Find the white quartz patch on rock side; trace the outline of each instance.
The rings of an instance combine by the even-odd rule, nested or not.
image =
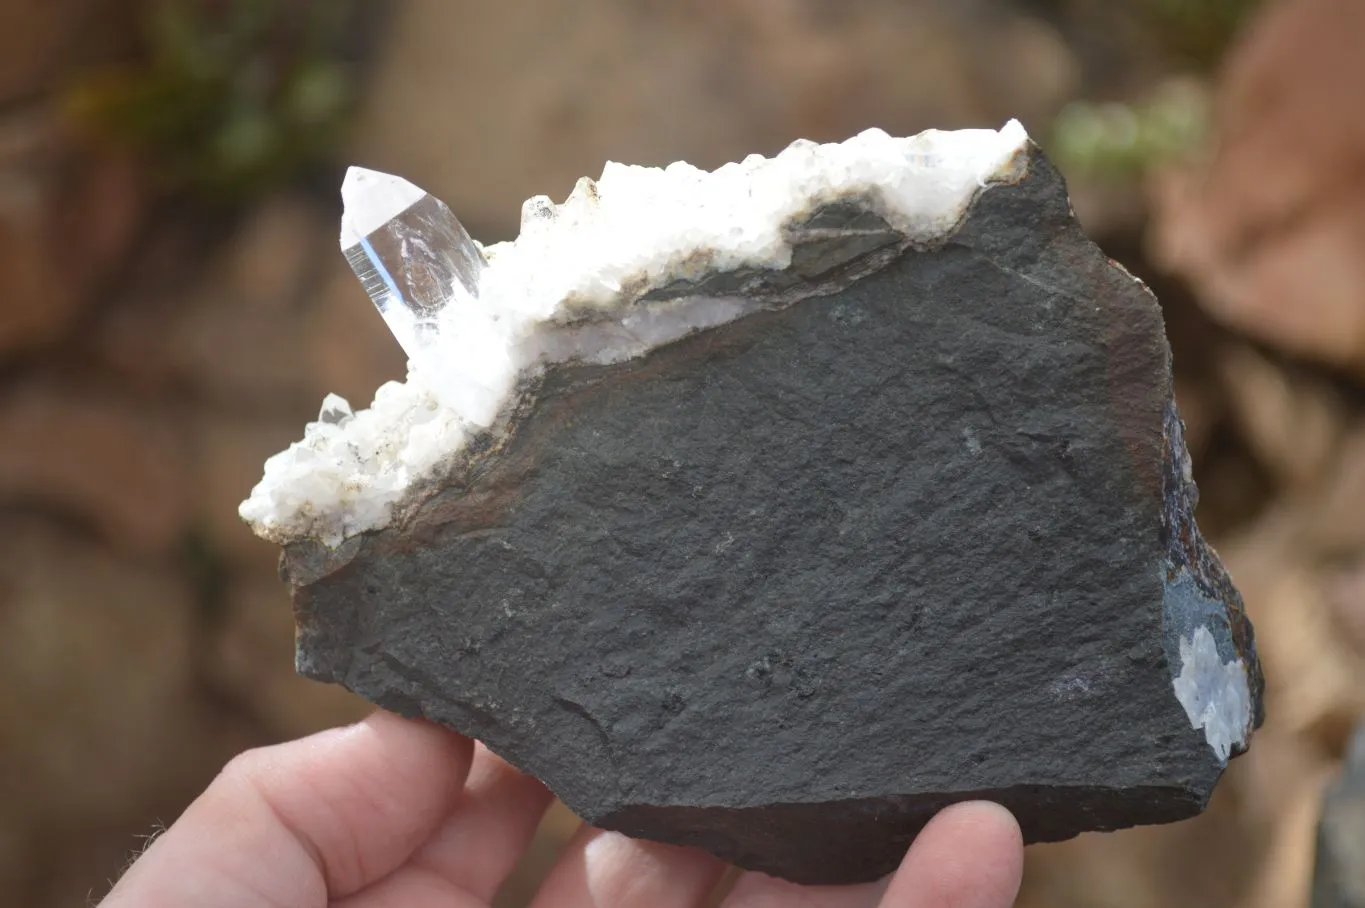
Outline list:
[[[793,252],[783,229],[823,206],[845,199],[863,200],[910,240],[929,241],[953,230],[980,189],[993,181],[1013,179],[1028,136],[1016,120],[999,130],[928,131],[903,139],[872,129],[841,143],[796,142],[770,160],[756,155],[707,173],[682,161],[661,169],[608,163],[597,183],[583,178],[562,206],[540,196],[525,203],[518,239],[481,249],[488,263],[478,276],[476,297],[461,296],[437,313],[434,340],[409,357],[407,381],[380,386],[370,407],[348,414],[349,405],[330,395],[320,419],[306,426],[303,439],[266,461],[264,476],[238,511],[258,535],[281,544],[312,538],[334,547],[353,535],[385,527],[412,491],[441,471],[474,436],[492,427],[511,401],[518,383],[554,361],[611,362],[633,357],[702,329],[745,316],[756,307],[739,299],[687,299],[632,306],[647,290],[723,271],[786,268]]]
[[[1173,680],[1174,693],[1184,708],[1193,728],[1203,730],[1207,742],[1221,761],[1226,763],[1235,748],[1243,747],[1250,735],[1253,721],[1253,708],[1246,667],[1239,659],[1224,663],[1218,651],[1214,637],[1207,627],[1199,626],[1189,638],[1180,640],[1181,673]]]

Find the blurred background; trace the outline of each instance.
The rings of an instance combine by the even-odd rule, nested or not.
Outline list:
[[[578,176],[599,174],[604,160],[713,166],[805,137],[828,142],[876,125],[894,134],[1022,120],[1068,175],[1078,216],[1098,243],[1156,289],[1166,310],[1181,408],[1203,498],[1199,517],[1247,597],[1268,676],[1268,722],[1198,820],[1030,849],[1024,908],[1297,908],[1308,904],[1319,803],[1365,700],[1365,17],[1361,0],[613,0],[483,2],[341,0],[2,0],[0,21],[0,907],[53,908],[97,901],[143,838],[173,818],[233,753],[357,718],[366,708],[343,692],[293,676],[291,617],[272,546],[254,539],[235,515],[267,456],[297,438],[328,390],[364,404],[380,382],[403,375],[399,351],[336,250],[340,174],[351,161],[403,174],[444,199],[480,240],[512,237],[523,198],[542,192],[562,200]],[[519,906],[575,820],[557,809],[500,904]]]

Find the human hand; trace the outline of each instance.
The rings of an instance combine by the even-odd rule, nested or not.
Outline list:
[[[544,787],[469,740],[429,724],[379,712],[359,724],[244,754],[233,761],[173,826],[153,842],[101,904],[101,908],[376,908],[380,906],[485,908],[529,842],[551,797]],[[1023,848],[1017,823],[1002,807],[978,803],[953,806],[934,819],[916,840],[898,871],[884,882],[848,887],[800,887],[756,873],[744,873],[723,903],[726,908],[863,908],[1009,908],[1020,884]],[[725,869],[720,861],[699,851],[631,839],[584,826],[570,842],[535,899],[535,908],[690,908],[704,904]]]

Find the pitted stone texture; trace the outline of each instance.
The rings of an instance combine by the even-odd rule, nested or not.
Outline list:
[[[545,377],[508,438],[493,443],[461,484],[437,489],[406,525],[351,540],[335,551],[308,544],[288,548],[283,568],[294,589],[300,670],[407,714],[425,716],[476,737],[547,784],[589,822],[638,836],[701,846],[742,865],[806,883],[871,880],[893,870],[911,839],[938,808],[966,798],[991,797],[1016,812],[1028,842],[1189,817],[1201,811],[1226,764],[1174,694],[1180,638],[1206,628],[1221,656],[1244,664],[1251,705],[1239,751],[1259,718],[1260,671],[1238,594],[1192,524],[1193,491],[1172,406],[1168,350],[1156,301],[1085,239],[1073,220],[1060,178],[1035,151],[1021,183],[984,190],[955,234],[934,249],[908,250],[846,288],[747,317],[612,367],[559,366]]]

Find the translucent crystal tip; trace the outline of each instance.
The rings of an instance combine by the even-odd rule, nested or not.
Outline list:
[[[344,205],[339,242],[350,267],[411,359],[437,340],[439,314],[453,301],[469,302],[477,298],[479,277],[486,263],[481,250],[443,202],[403,178],[363,168],[350,167],[341,189]]]
[[[339,246],[344,250],[359,243],[361,238],[372,233],[425,196],[425,191],[401,177],[352,165],[347,171],[341,190],[343,205]]]

